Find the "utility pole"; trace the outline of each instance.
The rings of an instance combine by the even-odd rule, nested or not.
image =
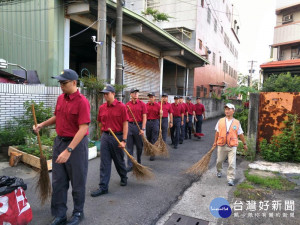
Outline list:
[[[116,55],[116,78],[115,83],[118,85],[123,85],[123,68],[122,49],[122,35],[123,17],[123,13],[122,8],[123,4],[123,0],[117,0],[117,12],[116,31],[116,47],[115,51]],[[119,101],[123,101],[122,100],[123,89],[118,95],[117,97]]]
[[[252,61],[247,61],[251,63],[251,69],[249,70],[250,76],[248,76],[248,87],[251,87],[252,85],[252,75],[254,71],[253,68],[253,64],[257,62],[258,61],[256,61],[250,60]]]
[[[100,42],[103,44],[97,44],[97,80],[105,80],[107,79],[106,72],[106,0],[98,0],[98,19],[97,36],[98,42]]]

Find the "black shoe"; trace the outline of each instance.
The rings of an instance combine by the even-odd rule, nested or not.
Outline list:
[[[156,160],[155,159],[155,156],[150,156],[149,160],[152,161]]]
[[[121,178],[120,185],[121,186],[127,186],[127,178]]]
[[[51,223],[49,224],[52,225],[65,225],[67,221],[67,217],[65,216],[63,217],[55,217]]]
[[[75,225],[79,224],[82,220],[84,216],[84,214],[79,212],[76,212],[75,214],[74,212],[70,220],[69,219],[67,225]]]
[[[127,172],[131,172],[133,168],[131,167],[127,167],[126,170]]]
[[[181,142],[180,140],[179,144],[183,144],[182,140]]]
[[[108,192],[108,190],[103,190],[99,188],[99,189],[96,190],[91,193],[92,198],[93,197],[96,197],[101,195],[109,193]]]
[[[177,149],[179,147],[175,146],[174,145],[174,149]]]

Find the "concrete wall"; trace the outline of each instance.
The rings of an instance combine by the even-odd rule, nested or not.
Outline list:
[[[256,143],[257,139],[257,130],[258,124],[259,106],[260,97],[259,99],[259,93],[250,93],[249,105],[248,122],[248,128],[247,135],[248,137],[253,139],[254,143]],[[258,142],[254,147],[256,151]]]

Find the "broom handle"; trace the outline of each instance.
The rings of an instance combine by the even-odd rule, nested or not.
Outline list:
[[[131,109],[128,104],[127,107],[129,110],[137,126],[140,132],[141,130],[138,123],[137,122],[135,117],[132,111],[131,110]]]
[[[41,144],[40,136],[39,132],[37,132],[37,136],[39,147],[40,152],[40,156],[43,157],[42,145]],[[32,104],[32,110],[34,122],[35,123],[35,127],[37,127],[37,121],[35,111],[34,104]]]
[[[108,129],[109,131],[114,137],[119,144],[121,144],[121,143],[117,137],[116,136],[114,132],[109,128]],[[132,157],[125,148],[122,148],[125,152],[129,158]]]
[[[161,130],[162,116],[164,115],[160,115],[160,132]],[[162,112],[162,107],[163,99],[161,99],[161,109],[160,109]]]

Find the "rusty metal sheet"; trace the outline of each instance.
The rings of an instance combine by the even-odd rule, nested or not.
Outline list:
[[[136,50],[127,46],[123,46],[124,62],[124,83],[128,87],[124,90],[129,90],[133,87],[136,87],[140,89],[140,92],[154,92],[159,93],[160,81],[160,70],[159,63],[158,59],[145,53]]]
[[[285,127],[284,121],[288,119],[287,114],[297,114],[300,116],[300,92],[261,92],[260,95],[259,111],[258,130],[257,135],[258,133],[258,141],[261,142],[264,138],[269,142],[272,136],[281,133],[281,129]]]

